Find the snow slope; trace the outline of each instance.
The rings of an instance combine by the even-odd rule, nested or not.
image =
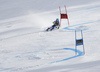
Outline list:
[[[49,0],[51,1],[45,0],[16,0],[18,1],[10,0],[0,0],[0,72],[99,72],[100,70],[100,57],[99,53],[100,51],[99,47],[100,37],[99,39],[100,33],[100,24],[99,26],[100,20],[100,1],[98,0],[83,0],[85,1],[79,0],[58,0]],[[69,28],[65,20],[64,19],[60,29],[58,30],[53,31],[49,32],[44,32],[44,30],[48,27],[52,25],[52,23],[55,19],[60,17],[59,12],[59,5],[61,6],[62,10],[63,13],[64,11],[64,5],[68,6],[67,7],[68,14],[69,18],[70,26]],[[83,30],[84,43],[85,49],[85,54],[84,56],[82,50],[82,46],[78,46],[78,53],[75,57],[75,30]],[[77,37],[80,38],[80,31],[77,32]]]

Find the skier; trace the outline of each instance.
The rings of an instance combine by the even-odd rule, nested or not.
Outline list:
[[[51,31],[56,28],[57,29],[59,29],[60,25],[59,23],[59,19],[57,18],[53,23],[53,25],[47,29],[46,30],[46,31],[50,30]]]

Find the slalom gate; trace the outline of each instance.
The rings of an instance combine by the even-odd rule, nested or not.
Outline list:
[[[81,38],[79,38],[81,39],[77,38],[77,30],[75,30],[75,44],[76,42],[75,49],[75,55],[77,55],[77,46],[83,45],[83,53],[85,54],[84,44],[83,39],[83,34],[81,29],[80,33],[81,31]]]
[[[60,27],[61,25],[61,19],[66,19],[68,22],[68,26],[70,26],[68,17],[67,12],[66,5],[65,8],[65,12],[67,13],[61,13],[61,9],[59,5],[60,17]]]

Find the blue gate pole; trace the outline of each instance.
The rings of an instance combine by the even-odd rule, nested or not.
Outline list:
[[[77,55],[77,51],[76,40],[76,29],[75,31],[75,55]]]
[[[83,40],[83,43],[83,53],[85,54],[84,42]],[[81,33],[82,39],[83,39],[83,34],[81,29]]]

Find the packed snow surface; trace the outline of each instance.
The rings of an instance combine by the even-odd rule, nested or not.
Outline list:
[[[0,0],[0,72],[100,72],[100,50],[99,46],[100,40],[100,0]],[[60,18],[59,5],[61,8],[61,12],[64,13],[65,11],[64,5],[66,5],[70,26],[68,26],[67,20],[62,20],[61,26],[60,29],[52,31],[46,32],[45,29],[51,26],[53,21],[57,18],[61,19]],[[77,46],[77,55],[75,55],[76,50],[75,49],[75,29],[76,31],[76,36],[77,39],[81,39],[81,31],[82,29],[84,44],[85,53],[84,55],[83,49],[83,45]]]

